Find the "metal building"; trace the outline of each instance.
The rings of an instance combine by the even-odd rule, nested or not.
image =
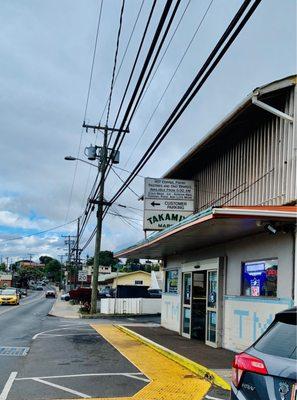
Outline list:
[[[232,112],[165,174],[163,178],[195,180],[196,190],[196,212],[182,221],[150,236],[144,240],[118,252],[116,257],[163,258],[165,275],[162,302],[161,322],[164,327],[178,332],[185,337],[198,339],[213,347],[223,347],[236,351],[241,351],[252,343],[269,324],[276,312],[291,306],[297,301],[296,268],[296,202],[297,198],[296,171],[296,115],[297,77],[291,76],[256,89]]]

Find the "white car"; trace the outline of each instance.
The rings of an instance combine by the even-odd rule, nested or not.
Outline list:
[[[69,293],[65,293],[61,295],[61,300],[68,301],[70,300],[70,296]]]

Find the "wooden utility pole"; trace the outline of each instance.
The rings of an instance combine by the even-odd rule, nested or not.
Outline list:
[[[99,193],[97,199],[91,200],[91,203],[97,204],[97,213],[96,234],[95,243],[94,262],[92,278],[91,308],[91,314],[96,314],[97,310],[98,282],[99,268],[99,257],[101,249],[102,229],[103,215],[104,205],[108,205],[104,200],[104,196],[105,174],[109,159],[108,150],[111,150],[107,147],[108,145],[108,136],[109,132],[119,132],[119,129],[113,128],[104,127],[99,125],[96,126],[92,125],[86,125],[84,122],[83,126],[86,130],[90,129],[95,132],[99,130],[103,131],[103,145],[101,148],[99,159],[98,167],[101,173],[101,183],[99,189]],[[110,158],[112,159],[116,155],[110,154]],[[120,131],[127,133],[129,129]]]

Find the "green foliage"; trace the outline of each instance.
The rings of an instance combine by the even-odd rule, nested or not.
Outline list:
[[[114,267],[115,265],[119,263],[119,259],[115,258],[112,251],[100,251],[99,256],[99,265],[104,266],[110,266]],[[87,261],[87,265],[94,265],[94,257],[89,257]]]
[[[5,272],[6,271],[6,267],[5,263],[0,263],[0,272]]]
[[[60,262],[58,260],[51,258],[52,259],[48,261],[45,266],[45,270],[46,276],[50,279],[55,282],[59,282],[61,278],[61,270],[62,266]]]
[[[21,287],[27,287],[28,285],[28,281],[32,280],[36,281],[42,279],[44,276],[44,271],[41,269],[34,267],[26,267],[24,268],[19,268],[17,272],[18,278],[17,276],[18,285]]]
[[[48,256],[44,255],[46,256],[40,256],[39,259],[40,263],[47,265],[50,261],[54,260],[52,257]]]

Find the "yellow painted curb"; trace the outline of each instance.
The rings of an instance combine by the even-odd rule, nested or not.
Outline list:
[[[176,362],[186,368],[200,377],[204,378],[212,382],[217,386],[222,388],[226,390],[230,390],[231,388],[229,384],[226,381],[213,371],[204,366],[197,363],[165,347],[160,345],[149,339],[148,339],[141,335],[123,326],[119,325],[113,325],[118,329],[130,336],[136,339],[160,353],[170,359]]]

